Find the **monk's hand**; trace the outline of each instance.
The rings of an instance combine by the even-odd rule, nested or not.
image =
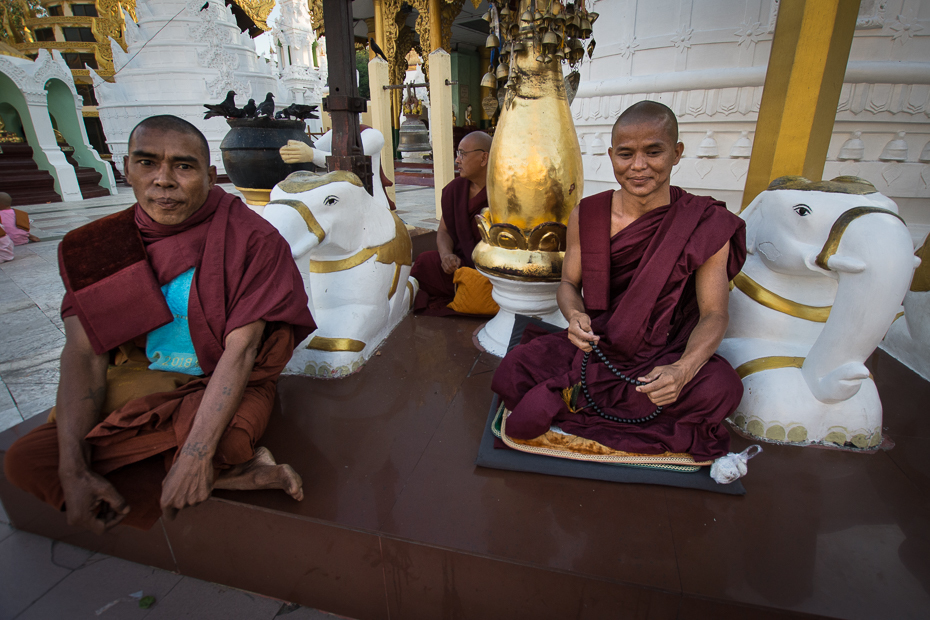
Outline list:
[[[635,387],[636,391],[647,395],[650,400],[657,406],[665,406],[676,402],[681,391],[694,374],[675,364],[664,366],[659,366],[643,377],[638,377],[639,381],[647,383],[647,385]]]
[[[440,256],[441,260],[441,267],[446,274],[452,275],[461,265],[461,261],[459,257],[453,253],[448,254],[444,254]]]
[[[571,342],[580,349],[585,352],[592,351],[592,344],[595,345],[599,342],[599,336],[595,335],[591,326],[591,319],[587,314],[579,312],[575,312],[569,320],[568,335]]]
[[[130,512],[130,507],[109,481],[92,471],[85,470],[77,473],[64,473],[60,475],[66,510],[67,521],[69,525],[82,527],[90,530],[96,534],[101,535],[121,521]]]
[[[279,149],[279,153],[283,161],[288,164],[308,162],[312,162],[313,158],[313,148],[302,142],[294,140],[289,140],[286,145]]]
[[[174,518],[181,509],[199,504],[209,498],[213,488],[214,469],[212,460],[213,452],[202,442],[188,442],[180,450],[175,461],[163,483],[163,489],[160,503],[164,517],[170,520]]]

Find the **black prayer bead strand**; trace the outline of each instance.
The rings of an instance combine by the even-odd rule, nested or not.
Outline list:
[[[581,386],[586,399],[591,408],[600,416],[606,419],[620,423],[637,424],[641,424],[655,419],[662,410],[663,406],[657,406],[656,410],[649,415],[641,418],[622,418],[610,415],[606,413],[595,403],[588,390],[586,378],[586,374],[587,364],[590,356],[590,352],[586,352],[583,357],[581,367]],[[612,373],[622,380],[637,386],[648,384],[628,377],[616,369],[599,348],[592,344],[592,349]]]

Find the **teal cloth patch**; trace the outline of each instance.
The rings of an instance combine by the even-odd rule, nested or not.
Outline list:
[[[204,374],[200,366],[191,337],[188,319],[188,309],[190,293],[195,269],[191,268],[160,288],[174,318],[172,322],[147,334],[146,354],[150,362],[149,368],[155,370],[178,372],[196,376],[200,376]]]

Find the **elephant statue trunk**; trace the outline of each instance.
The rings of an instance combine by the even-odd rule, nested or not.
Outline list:
[[[818,260],[838,275],[838,287],[829,318],[807,356],[802,368],[802,373],[814,396],[823,403],[837,403],[853,397],[870,374],[863,362],[869,357],[892,323],[910,283],[911,270],[900,268],[903,253],[909,253],[911,242],[909,233],[899,216],[885,209],[859,207],[846,212],[834,225]],[[850,329],[854,325],[857,337],[850,337]]]
[[[877,389],[864,363],[894,322],[916,266],[910,234],[894,205],[865,180],[845,177],[816,183],[799,177],[783,177],[772,182],[740,215],[747,221],[747,262],[734,280],[729,303],[730,324],[717,352],[731,362],[744,384],[744,395],[731,421],[744,431],[763,440],[801,445],[830,444],[852,449],[874,448],[881,443],[882,409]]]

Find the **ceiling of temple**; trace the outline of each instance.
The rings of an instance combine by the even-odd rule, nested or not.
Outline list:
[[[482,0],[477,8],[474,7],[472,0],[466,0],[463,4],[461,12],[452,24],[452,47],[454,51],[457,45],[462,49],[472,50],[484,46],[488,35],[488,24],[482,19],[482,15],[489,10],[487,0]],[[352,4],[353,18],[357,20],[354,35],[364,37],[368,34],[364,19],[374,17],[373,0],[354,0]],[[413,29],[418,13],[412,7],[405,23]]]

